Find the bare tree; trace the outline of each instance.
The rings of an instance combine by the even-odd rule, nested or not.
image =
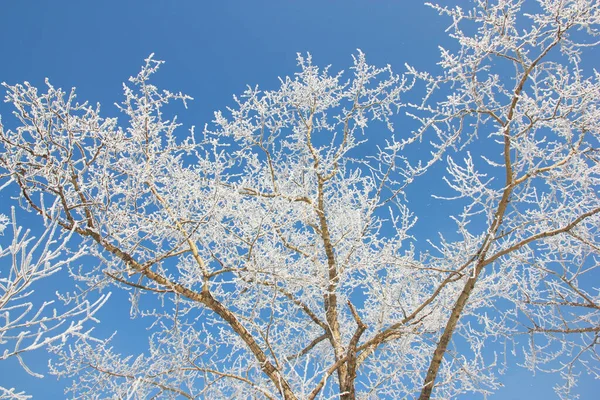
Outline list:
[[[600,74],[588,71],[586,54],[596,49],[600,19],[600,4],[591,0],[542,0],[531,4],[513,0],[475,1],[472,10],[431,6],[452,20],[448,30],[457,43],[454,50],[441,49],[440,75],[425,73],[408,66],[404,76],[370,65],[359,51],[347,75],[315,67],[310,56],[298,56],[299,72],[271,92],[249,87],[226,114],[216,112],[214,123],[200,135],[175,133],[179,125],[163,113],[165,104],[190,97],[158,89],[148,81],[161,63],[151,57],[125,88],[125,99],[119,107],[128,123],[101,117],[99,107],[76,103],[74,91],[67,94],[49,84],[43,94],[29,84],[6,86],[17,120],[16,130],[0,130],[2,172],[18,185],[24,205],[81,240],[80,249],[102,261],[97,268],[87,268],[81,275],[93,288],[111,283],[133,290],[132,312],[155,319],[147,354],[133,358],[114,353],[109,340],[98,345],[82,338],[68,348],[58,347],[54,374],[77,377],[71,389],[74,397],[93,398],[320,398],[453,398],[464,392],[490,394],[501,385],[497,374],[516,363],[564,374],[565,382],[556,392],[567,399],[579,370],[599,376],[598,344],[600,295],[597,287],[600,214],[599,188]],[[448,237],[438,234],[448,222],[430,228],[431,234],[414,238],[410,231],[418,221],[409,208],[413,183],[429,178],[445,200],[456,231]],[[58,202],[58,212],[48,213],[37,199],[39,193]],[[435,180],[438,165],[445,166],[445,189]],[[406,120],[394,117],[400,109]]]

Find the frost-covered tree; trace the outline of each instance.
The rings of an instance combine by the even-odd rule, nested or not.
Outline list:
[[[462,393],[491,393],[502,384],[498,374],[520,363],[533,370],[550,370],[565,376],[557,394],[569,398],[578,373],[600,374],[597,346],[600,329],[599,255],[600,237],[600,74],[589,69],[588,58],[599,42],[600,4],[593,0],[535,1],[475,1],[471,9],[431,6],[452,20],[448,30],[456,44],[450,49],[442,49],[438,73],[425,73],[408,66],[404,75],[369,65],[360,51],[347,74],[315,67],[310,56],[298,56],[299,72],[269,92],[250,87],[201,134],[180,132],[175,118],[166,117],[165,104],[189,97],[156,88],[149,80],[161,63],[149,57],[139,74],[125,84],[121,119],[101,117],[99,108],[75,102],[75,92],[66,93],[48,84],[43,94],[29,84],[7,85],[7,101],[15,106],[15,129],[1,129],[0,173],[17,183],[24,207],[80,239],[79,248],[102,262],[82,269],[78,277],[96,289],[110,284],[133,290],[131,311],[154,319],[147,353],[133,357],[116,354],[108,341],[98,344],[82,338],[68,346],[55,346],[54,374],[75,377],[71,395],[81,398],[342,398],[453,398]],[[412,235],[418,218],[410,210],[411,188],[426,179],[445,202],[454,233],[446,236],[447,220]],[[44,208],[40,195],[57,203],[52,214]]]

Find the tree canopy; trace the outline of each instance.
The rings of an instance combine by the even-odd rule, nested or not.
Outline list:
[[[586,55],[598,49],[600,3],[590,0],[497,1],[475,1],[471,9],[431,5],[451,21],[448,31],[456,46],[442,50],[438,69],[429,73],[407,65],[402,75],[370,64],[360,50],[345,73],[318,67],[310,55],[298,55],[298,72],[271,91],[251,86],[200,132],[182,130],[168,103],[192,100],[187,95],[160,89],[151,82],[162,62],[151,56],[124,88],[119,117],[105,117],[99,107],[77,102],[74,90],[66,92],[47,83],[42,91],[28,83],[4,85],[15,111],[9,129],[0,124],[0,174],[4,190],[18,190],[17,203],[46,225],[46,232],[28,254],[30,241],[13,221],[13,244],[0,249],[3,264],[0,275],[0,346],[10,345],[0,358],[19,356],[24,339],[32,341],[31,349],[47,346],[54,355],[53,374],[74,379],[69,395],[78,398],[282,398],[287,399],[454,398],[463,393],[491,394],[502,384],[502,371],[520,364],[532,370],[549,370],[564,376],[564,385],[555,388],[561,398],[571,398],[578,373],[598,374],[600,209],[600,75],[586,66]],[[147,352],[133,357],[114,352],[108,339],[83,330],[107,299],[107,287],[130,289],[132,315],[153,318]],[[61,296],[67,309],[46,318],[48,304],[36,310],[23,294],[31,284],[68,264],[78,292]],[[411,211],[411,187],[425,180],[456,226],[450,235],[431,225],[423,238],[412,233],[420,217]],[[83,256],[96,259],[76,267],[73,261]],[[5,396],[25,396],[4,388]]]

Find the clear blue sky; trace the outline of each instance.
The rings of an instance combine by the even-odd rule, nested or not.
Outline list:
[[[152,53],[167,63],[157,77],[158,85],[174,91],[182,91],[195,98],[179,119],[185,124],[200,127],[211,120],[213,111],[231,105],[232,94],[241,93],[248,83],[270,89],[277,85],[277,77],[292,74],[295,70],[296,52],[310,52],[318,65],[332,64],[334,70],[345,69],[352,63],[350,56],[358,47],[365,52],[369,61],[376,65],[391,64],[397,72],[403,72],[405,62],[422,69],[434,70],[438,54],[437,45],[449,43],[444,30],[447,22],[420,2],[395,0],[327,1],[303,0],[207,1],[175,0],[31,1],[3,0],[0,4],[0,80],[11,84],[26,81],[42,87],[44,78],[48,77],[54,85],[65,88],[76,87],[79,99],[100,102],[108,115],[116,116],[116,109],[112,104],[121,100],[122,82],[137,72],[145,57]],[[120,336],[116,344],[123,351],[144,349],[143,323],[129,321],[125,294],[116,293],[102,313],[103,333],[119,329]],[[540,375],[534,378],[525,370],[513,369],[502,379],[508,387],[493,397],[499,399],[552,399],[554,378]],[[0,363],[0,385],[24,389],[38,399],[63,399],[62,388],[69,382],[29,378],[12,360]],[[419,219],[424,226],[435,221],[443,209],[434,206]],[[594,398],[593,389],[598,389],[598,383],[585,379],[582,384],[582,398]],[[6,115],[10,107],[1,103],[0,114]],[[33,355],[28,359],[43,362],[43,355]]]

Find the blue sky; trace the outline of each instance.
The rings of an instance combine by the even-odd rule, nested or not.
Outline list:
[[[335,71],[347,68],[351,62],[351,55],[358,47],[365,52],[369,61],[376,65],[391,64],[396,72],[402,72],[406,62],[420,69],[435,70],[439,44],[451,45],[444,31],[447,22],[420,2],[395,0],[299,1],[286,0],[226,1],[157,0],[53,1],[27,1],[5,0],[0,4],[0,80],[11,84],[26,81],[40,87],[47,76],[54,85],[65,88],[76,87],[79,99],[101,104],[108,115],[116,115],[116,109],[112,104],[121,100],[122,82],[137,72],[143,61],[150,53],[167,62],[155,79],[158,85],[174,91],[183,91],[194,98],[186,112],[180,113],[180,122],[201,128],[212,119],[212,112],[232,104],[232,94],[241,93],[248,84],[270,89],[275,88],[278,76],[291,75],[295,70],[296,52],[311,52],[316,65],[332,65]],[[502,399],[544,399],[553,396],[554,378],[538,374],[534,379],[526,370],[512,369],[503,379],[507,387],[492,398]],[[130,350],[143,349],[135,337],[144,333],[142,323],[128,321],[128,310],[123,305],[127,294],[116,292],[102,315],[104,333],[117,329],[123,334],[117,345]],[[39,399],[63,398],[62,389],[68,382],[42,381],[26,376],[13,360],[0,363],[0,385],[25,389]],[[426,227],[444,213],[441,207],[430,207],[420,218],[420,225]],[[589,398],[598,384],[585,379],[581,384],[583,398]],[[7,115],[10,107],[0,104],[0,114]],[[31,361],[43,360],[43,355],[32,355]]]

